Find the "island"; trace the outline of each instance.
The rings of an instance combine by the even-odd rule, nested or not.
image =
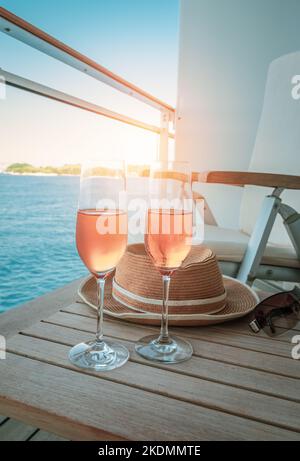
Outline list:
[[[34,166],[30,164],[26,163],[13,163],[7,167],[4,171],[4,173],[11,174],[20,174],[29,175],[33,174],[42,175],[80,175],[80,164],[68,164],[61,166],[57,167],[51,166]]]
[[[18,175],[56,175],[69,175],[76,176],[80,175],[81,169],[80,164],[66,164],[62,166],[35,166],[28,163],[13,163],[4,169],[3,172],[5,174]],[[149,177],[149,165],[143,164],[129,164],[126,168],[127,174],[131,176],[140,176]],[[105,169],[100,167],[96,169],[99,174],[103,174]]]

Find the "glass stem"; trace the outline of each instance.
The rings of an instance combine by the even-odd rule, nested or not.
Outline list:
[[[171,279],[169,275],[163,275],[162,279],[163,283],[163,295],[162,312],[161,329],[160,333],[159,342],[164,343],[169,343],[170,341],[168,330],[168,305],[169,291],[170,281]]]
[[[96,340],[97,342],[101,343],[103,339],[103,317],[104,301],[105,279],[103,278],[98,278],[96,279],[97,283],[97,302],[98,306],[97,313],[97,321]]]

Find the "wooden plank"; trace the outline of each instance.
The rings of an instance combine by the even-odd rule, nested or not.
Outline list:
[[[281,356],[278,356],[225,345],[199,339],[193,339],[198,336],[194,330],[198,331],[198,329],[191,328],[188,338],[192,344],[194,349],[194,355],[219,361],[236,364],[260,370],[297,378],[300,378],[300,368],[296,360],[287,357],[283,360]],[[132,341],[136,341],[153,330],[148,327],[138,326],[124,322],[112,322],[106,319],[104,330],[106,335],[118,338]],[[81,316],[79,322],[78,316],[68,313],[58,312],[47,319],[47,322],[68,327],[87,332],[95,332],[95,319]],[[180,329],[176,329],[177,334]]]
[[[3,424],[4,421],[7,420],[7,417],[2,415],[0,415],[0,425]]]
[[[77,301],[61,308],[60,310],[61,312],[72,313],[86,317],[92,318],[96,318],[96,314],[95,310],[86,304],[82,302]],[[111,319],[110,317],[106,316],[106,318]]]
[[[283,328],[277,327],[275,328],[281,333],[277,335],[279,336],[270,337],[262,330],[259,334],[255,333],[249,328],[248,323],[241,323],[229,322],[223,325],[205,327],[205,329],[212,334],[216,333],[239,334],[250,336],[256,338],[264,339],[267,341],[279,341],[291,343],[291,338],[298,332],[294,329],[288,330]]]
[[[23,329],[51,315],[61,307],[69,304],[75,300],[78,286],[83,279],[79,279],[59,289],[40,297],[21,306],[10,310],[0,315],[0,334],[8,338],[14,335]]]
[[[176,365],[176,371],[187,375],[234,386],[270,395],[282,397],[300,402],[300,380],[268,373],[264,371],[254,370],[218,361],[193,356],[189,361],[180,363]],[[70,346],[72,346],[84,340],[93,340],[93,334],[89,333],[82,333],[81,331],[43,322],[40,322],[25,331],[27,335]],[[134,342],[117,339],[121,342],[129,349],[132,360],[138,363],[149,363],[135,353]],[[163,369],[172,370],[169,365],[157,364],[155,365]]]
[[[25,441],[29,439],[31,435],[32,435],[36,432],[36,428],[23,423],[23,422],[11,419],[8,419],[5,423],[0,426],[0,441]]]
[[[245,390],[184,375],[176,372],[176,367],[172,367],[174,371],[164,370],[143,364],[129,362],[125,366],[111,372],[101,374],[87,371],[88,374],[98,378],[119,383],[176,399],[219,410],[232,414],[244,417],[300,432],[300,404],[252,392]],[[67,346],[22,335],[17,335],[8,342],[8,350],[15,353],[47,363],[77,371],[79,370],[68,361],[68,352],[70,348]]]
[[[291,358],[291,346],[290,342],[281,342],[275,343],[271,340],[266,340],[265,338],[248,336],[239,334],[230,334],[230,332],[222,331],[211,333],[209,329],[205,328],[184,328],[176,327],[176,334],[190,338],[205,340],[218,344],[223,344],[245,349]],[[136,332],[136,339],[138,339],[142,328],[146,334],[159,331],[157,327],[153,327],[130,324],[127,321],[126,326],[127,329],[131,325],[131,330]],[[66,313],[60,311],[47,319],[47,321],[54,323],[64,321]],[[121,321],[108,322],[104,323],[107,325],[107,334],[111,335],[111,325],[115,325],[116,330],[121,328],[125,323]],[[95,324],[93,317],[88,317],[87,320],[91,320]],[[82,321],[78,321],[77,326],[81,325]],[[68,312],[71,313],[71,305]],[[72,325],[76,322],[75,318]]]
[[[30,438],[30,441],[35,441],[33,442],[40,441],[67,441],[67,439],[60,437],[57,435],[48,432],[46,431],[40,430]]]
[[[214,183],[234,185],[239,186],[252,185],[276,188],[277,187],[288,189],[300,189],[300,176],[280,174],[255,172],[235,171],[212,171],[214,170],[197,173],[193,171],[192,180],[195,181],[205,183]]]
[[[248,334],[253,336],[258,337],[249,327],[249,323],[251,318],[251,314],[245,317],[221,324],[210,326],[201,327],[201,328],[208,329],[216,328],[225,331],[231,330],[236,331],[243,334]],[[76,298],[76,302],[69,305],[61,308],[61,311],[66,312],[76,313],[82,315],[90,317],[95,317],[95,310],[86,304],[77,296]],[[284,328],[285,320],[278,319],[274,324],[278,327],[280,331],[294,334],[298,331],[300,331],[300,320],[290,329]],[[261,337],[268,338],[271,340],[277,339],[280,340],[285,336],[268,337],[263,331],[258,335]],[[110,316],[109,318],[113,320]]]
[[[242,349],[250,350],[270,354],[287,358],[291,358],[291,352],[292,346],[290,342],[274,341],[270,341],[258,336],[249,336],[236,333],[217,331],[212,332],[205,329],[196,329],[178,328],[176,330],[178,335],[204,340],[210,341],[216,344],[223,345],[228,345]]]
[[[280,335],[273,337],[269,336],[263,331],[258,334],[256,334],[249,328],[248,321],[244,319],[240,320],[222,323],[221,324],[196,328],[192,328],[200,332],[207,332],[213,335],[224,334],[222,333],[231,334],[236,333],[239,335],[243,335],[250,336],[260,341],[263,339],[269,341],[281,341],[290,344],[292,337],[299,331],[294,329],[289,330],[279,327],[277,327],[280,332]],[[83,303],[77,302],[65,307],[59,310],[62,312],[72,313],[92,318],[96,316],[94,309]],[[110,317],[106,317],[113,321],[121,321]],[[190,328],[185,327],[183,330],[190,331]],[[149,327],[156,329],[157,332],[157,327]]]
[[[223,413],[212,409],[203,408],[195,405],[130,387],[78,372],[8,353],[6,360],[0,363],[1,376],[0,387],[0,411],[13,417],[17,414],[26,422],[34,421],[37,426],[67,438],[83,440],[109,440],[113,438],[143,440],[233,440],[299,440],[299,433]]]

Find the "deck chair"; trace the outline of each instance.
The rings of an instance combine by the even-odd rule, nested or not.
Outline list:
[[[221,228],[216,225],[205,224],[205,243],[215,251],[224,273],[236,277],[242,281],[251,284],[256,278],[266,280],[300,282],[300,200],[300,51],[280,57],[271,63],[268,74],[264,103],[253,153],[248,172],[224,171],[209,171],[201,173],[194,173],[193,180],[201,183],[228,184],[243,188],[243,193],[240,212],[239,230]]]

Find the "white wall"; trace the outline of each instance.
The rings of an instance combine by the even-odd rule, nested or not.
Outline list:
[[[300,49],[300,0],[181,0],[180,50],[179,65],[178,110],[176,150],[177,158],[189,158],[194,169],[201,170],[215,169],[238,170],[247,170],[249,165],[261,112],[268,68],[271,61],[280,56]],[[241,194],[241,190],[230,187],[208,185],[200,188],[205,194],[220,224],[227,227],[237,227]]]

